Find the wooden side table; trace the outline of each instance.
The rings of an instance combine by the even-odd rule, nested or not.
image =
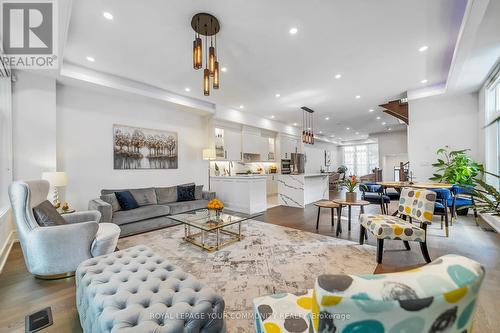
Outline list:
[[[316,230],[318,230],[319,225],[320,213],[322,208],[327,208],[331,209],[331,220],[332,228],[334,225],[334,213],[335,209],[338,209],[339,205],[329,200],[324,200],[313,203],[317,207],[318,207],[317,221],[316,226]]]
[[[344,199],[333,199],[332,201],[337,204],[338,204],[338,223],[337,227],[336,236],[337,236],[342,233],[341,218],[341,213],[343,205],[348,207],[348,231],[352,230],[351,229],[351,214],[352,206],[359,206],[360,208],[360,214],[364,214],[364,206],[368,205],[371,203],[370,202],[363,200],[358,200],[351,202]]]

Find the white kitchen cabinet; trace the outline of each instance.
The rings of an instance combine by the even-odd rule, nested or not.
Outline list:
[[[217,193],[217,197],[222,201],[227,209],[247,214],[254,214],[262,212],[267,209],[266,187],[266,176],[256,175],[252,176],[241,176],[211,177],[211,189]]]
[[[281,159],[290,159],[291,157],[291,153],[301,152],[299,150],[299,146],[298,139],[286,136],[282,136],[280,140],[280,153]]]
[[[235,129],[225,128],[215,128],[215,142],[216,158],[219,160],[230,160],[239,161],[242,159],[241,148],[242,141],[241,132]]]
[[[225,129],[225,134],[224,141],[225,139],[226,158],[227,160],[238,161],[242,160],[242,139],[241,132],[236,130],[230,129]]]
[[[276,195],[278,191],[278,183],[277,179],[278,175],[276,174],[269,174],[268,176],[267,174],[266,188],[267,196]]]
[[[245,131],[243,132],[242,133],[242,149],[243,153],[260,154],[261,152],[261,142],[262,144],[261,136],[259,132],[255,132]]]

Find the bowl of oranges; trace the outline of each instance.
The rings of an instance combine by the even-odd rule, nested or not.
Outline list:
[[[224,207],[224,204],[218,199],[213,199],[208,203],[207,208],[210,210],[215,211],[217,217],[220,217],[220,215]]]

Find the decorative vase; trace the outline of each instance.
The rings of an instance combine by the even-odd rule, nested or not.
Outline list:
[[[345,197],[346,202],[355,202],[357,199],[357,193],[355,192],[346,192]]]

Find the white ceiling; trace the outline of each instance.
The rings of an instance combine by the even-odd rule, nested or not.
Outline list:
[[[244,111],[267,117],[274,115],[277,120],[287,123],[301,122],[299,107],[304,105],[316,110],[316,127],[326,134],[353,140],[365,134],[382,131],[388,127],[397,128],[397,120],[381,112],[377,105],[402,97],[406,91],[440,83],[446,80],[465,6],[467,0],[379,0],[375,1],[353,0],[281,0],[265,1],[221,0],[213,1],[191,0],[153,0],[143,1],[121,0],[74,0],[68,37],[64,57],[67,62],[142,82],[177,93],[237,109],[244,104]],[[192,46],[193,32],[190,26],[191,17],[198,12],[208,12],[216,16],[222,25],[217,38],[219,62],[229,70],[221,75],[221,89],[206,97],[202,94],[202,72],[192,69]],[[102,16],[103,10],[112,13],[115,20],[109,21]],[[299,29],[295,36],[287,33],[292,26]],[[427,52],[417,51],[421,45],[429,45]],[[87,55],[96,58],[94,63],[86,61]],[[333,78],[338,72],[343,76],[339,79]],[[191,92],[183,91],[188,86]]]

